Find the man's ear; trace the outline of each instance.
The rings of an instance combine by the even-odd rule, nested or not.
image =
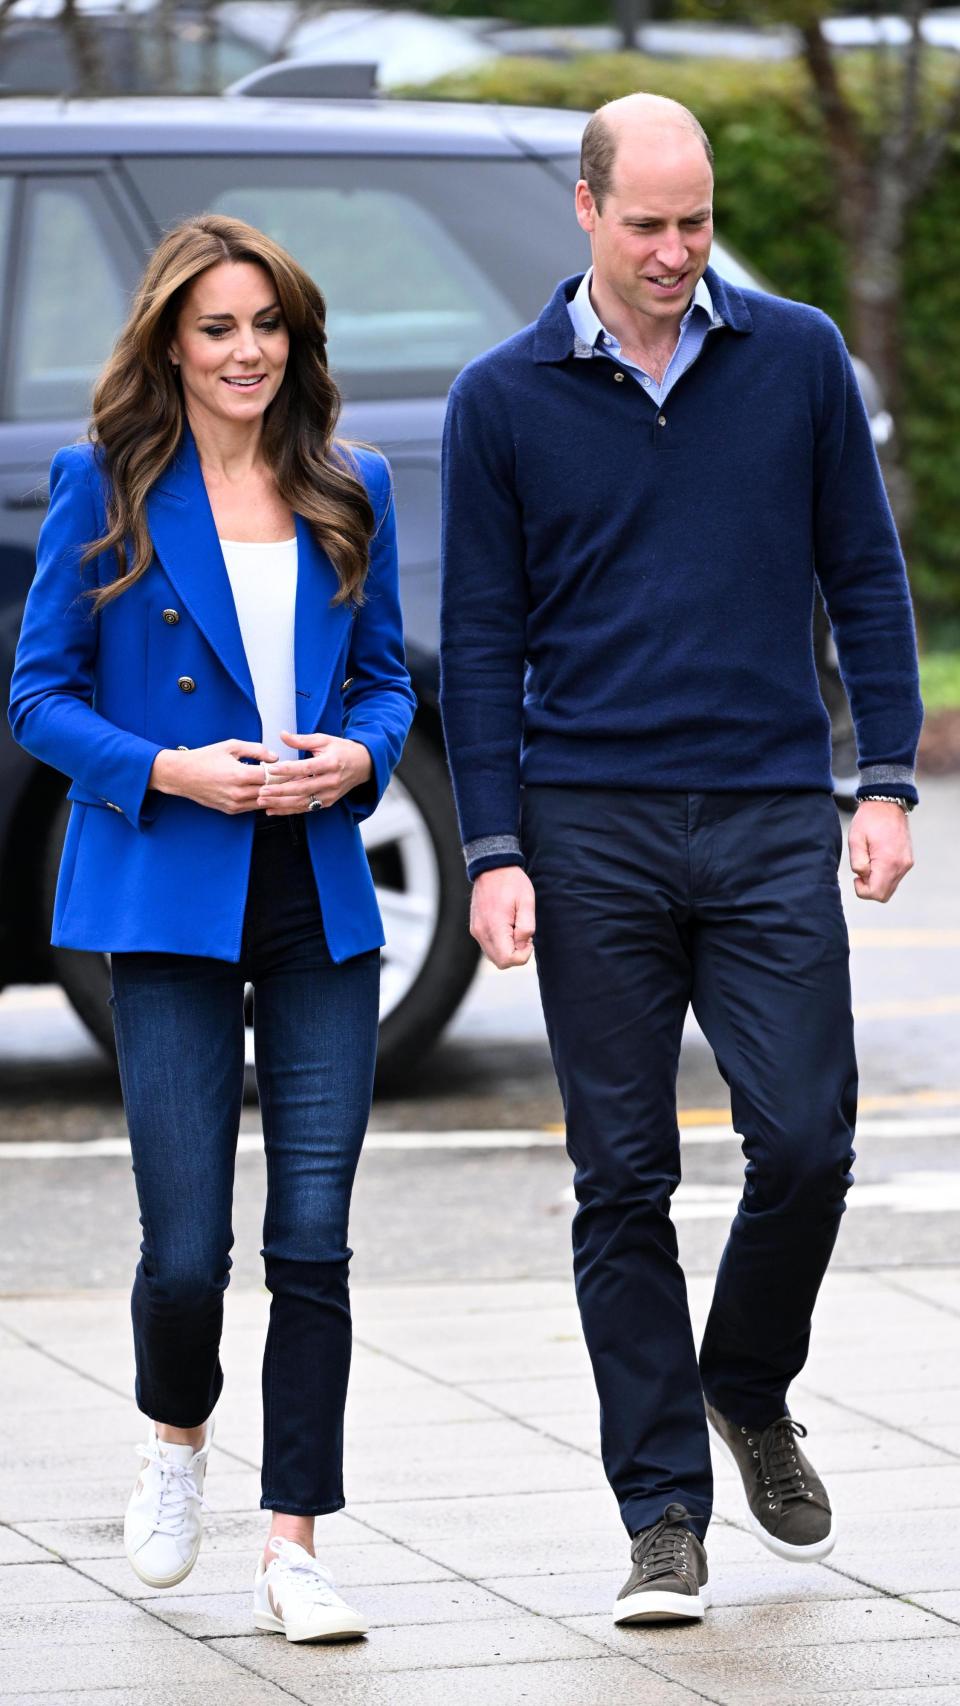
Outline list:
[[[599,215],[593,195],[586,180],[580,179],[577,183],[575,191],[575,207],[577,220],[583,230],[588,233],[592,233]]]

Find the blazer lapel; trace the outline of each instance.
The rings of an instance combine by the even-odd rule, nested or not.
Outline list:
[[[255,704],[255,693],[243,643],[234,600],[192,434],[187,428],[176,457],[149,495],[146,506],[150,533],[158,558],[183,603],[238,686]]]
[[[314,733],[329,690],[331,674],[352,620],[350,606],[332,603],[339,586],[337,574],[329,558],[316,541],[308,522],[298,514],[295,519],[298,545],[298,571],[295,624],[295,672],[298,714],[298,732]]]

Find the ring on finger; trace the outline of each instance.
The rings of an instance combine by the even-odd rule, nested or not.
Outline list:
[[[308,799],[307,806],[307,810],[311,812],[316,810],[323,809],[324,803],[318,796],[313,796]]]

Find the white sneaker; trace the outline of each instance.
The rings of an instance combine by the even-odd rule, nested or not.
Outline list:
[[[160,1440],[152,1421],[146,1444],[136,1448],[142,1459],[140,1474],[126,1510],[124,1525],[125,1550],[132,1567],[141,1580],[154,1588],[174,1587],[188,1575],[196,1562],[202,1538],[203,1489],[207,1459],[215,1428],[212,1416],[205,1425],[203,1444],[197,1449]]]
[[[345,1640],[367,1634],[368,1623],[335,1592],[330,1573],[306,1550],[290,1540],[274,1537],[268,1545],[274,1557],[266,1569],[261,1556],[254,1581],[254,1625],[261,1630],[284,1633],[289,1641],[297,1642]]]

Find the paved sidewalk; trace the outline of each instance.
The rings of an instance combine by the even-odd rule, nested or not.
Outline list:
[[[831,1274],[820,1299],[812,1358],[792,1406],[810,1429],[810,1454],[830,1483],[842,1537],[829,1563],[802,1568],[773,1559],[743,1529],[741,1500],[730,1470],[718,1462],[718,1513],[709,1546],[715,1604],[704,1627],[615,1631],[609,1610],[626,1572],[627,1546],[598,1462],[596,1408],[569,1283],[539,1282],[356,1289],[356,1348],[349,1421],[348,1513],[321,1521],[320,1546],[338,1581],[371,1618],[370,1639],[354,1646],[298,1648],[250,1628],[249,1586],[264,1520],[258,1512],[259,1366],[267,1297],[235,1290],[227,1296],[226,1378],[207,1490],[213,1508],[201,1560],[188,1580],[170,1594],[149,1593],[122,1557],[122,1514],[142,1433],[132,1402],[127,1300],[113,1294],[0,1300],[0,1706],[265,1706],[296,1701],[335,1706],[689,1706],[702,1701],[763,1706],[959,1706],[960,1684],[960,1267]],[[692,1281],[692,1306],[702,1322],[709,1284]]]

